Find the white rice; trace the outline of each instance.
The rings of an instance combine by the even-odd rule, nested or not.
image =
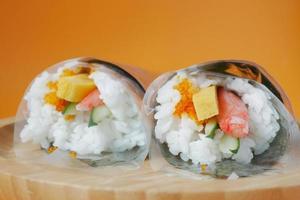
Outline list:
[[[250,163],[253,157],[266,151],[276,135],[280,128],[278,121],[279,117],[277,112],[269,100],[270,98],[264,91],[251,85],[247,80],[236,78],[229,78],[225,79],[209,76],[203,73],[195,77],[189,76],[181,72],[175,76],[161,87],[158,91],[156,100],[158,104],[156,108],[155,118],[157,121],[155,128],[155,136],[160,142],[168,145],[170,153],[180,156],[182,160],[186,161],[190,160],[195,164],[205,164],[209,165],[219,161],[225,158],[230,158],[244,164]],[[247,106],[250,120],[249,125],[250,132],[249,137],[240,139],[240,148],[236,154],[221,151],[219,147],[220,139],[224,133],[218,128],[214,139],[207,138],[204,134],[203,127],[196,126],[196,123],[185,115],[180,118],[174,116],[173,114],[176,105],[180,99],[180,93],[173,87],[186,77],[198,87],[203,88],[213,85],[221,85],[228,89],[236,92]]]
[[[75,151],[79,157],[90,156],[101,156],[101,152],[120,152],[131,149],[136,146],[144,146],[146,143],[146,134],[138,112],[137,104],[126,87],[119,81],[113,78],[108,74],[104,72],[98,71],[93,72],[89,77],[94,80],[97,87],[101,92],[100,98],[102,99],[113,115],[92,127],[88,127],[89,112],[78,112],[74,121],[66,121],[61,112],[57,112],[54,106],[50,105],[44,103],[44,95],[50,91],[46,85],[49,81],[58,80],[59,76],[65,68],[72,68],[72,66],[65,66],[58,69],[56,73],[52,73],[44,72],[35,79],[31,87],[25,96],[29,112],[27,123],[20,134],[21,142],[32,142],[40,144],[44,148],[48,148],[51,143],[60,149],[70,151]]]

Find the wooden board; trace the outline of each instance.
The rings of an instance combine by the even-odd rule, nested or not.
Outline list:
[[[30,164],[22,163],[14,158],[6,158],[6,154],[0,152],[0,200],[40,200],[47,199],[64,200],[75,200],[79,199],[88,200],[101,199],[106,200],[137,200],[142,199],[153,200],[160,199],[169,200],[218,199],[218,200],[227,199],[295,199],[300,200],[300,169],[294,172],[284,174],[265,177],[259,176],[248,178],[241,178],[237,180],[193,180],[171,176],[158,172],[152,171],[147,160],[143,168],[129,172],[125,175],[113,178],[107,178],[93,174],[86,173],[82,173],[73,170],[55,167],[48,167]],[[1,149],[10,149],[13,135],[13,119],[0,121],[0,141]]]

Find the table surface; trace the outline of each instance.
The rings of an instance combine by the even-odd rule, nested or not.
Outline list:
[[[258,63],[267,69],[283,87],[290,98],[299,119],[300,115],[299,75],[300,71],[300,0],[266,0],[262,1],[244,0],[191,0],[187,1],[161,0],[116,0],[78,1],[62,0],[58,1],[48,0],[39,1],[29,0],[27,1],[1,1],[0,12],[0,67],[1,71],[0,76],[0,118],[15,115],[18,104],[27,86],[34,77],[49,66],[66,59],[82,56],[91,56],[116,62],[134,65],[153,72],[159,73],[189,66],[193,64],[216,59],[247,59]]]
[[[195,180],[179,177],[169,176],[160,172],[155,172],[151,169],[148,160],[141,169],[134,170],[122,175],[108,178],[109,172],[104,176],[96,175],[92,173],[82,173],[81,171],[51,166],[44,166],[21,162],[12,157],[8,156],[0,150],[0,200],[42,200],[46,199],[73,200],[81,199],[86,200],[102,199],[129,200],[156,200],[160,199],[169,200],[173,200],[177,199],[184,200],[214,199],[218,200],[237,199],[257,200],[262,199],[266,200],[271,199],[300,199],[300,169],[290,173],[275,175],[271,177],[258,176],[247,178],[242,178],[235,180]],[[13,118],[0,120],[0,125],[1,149],[10,149],[13,132]]]

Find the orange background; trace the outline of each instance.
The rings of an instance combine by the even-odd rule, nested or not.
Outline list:
[[[1,101],[0,108],[0,117],[12,116],[16,113],[17,105],[27,85],[35,76],[48,66],[65,59],[81,56],[90,56],[138,66],[157,73],[175,69],[208,60],[225,58],[246,59],[254,61],[265,67],[278,81],[286,91],[292,102],[297,116],[300,116],[299,74],[300,67],[300,1],[294,0],[226,0],[222,1],[206,0],[185,1],[175,0],[152,0],[86,1],[63,0],[57,1],[44,0],[28,1],[12,1],[0,1],[0,83],[1,87],[0,94]]]

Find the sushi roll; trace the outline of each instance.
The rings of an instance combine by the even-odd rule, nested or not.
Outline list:
[[[234,172],[240,176],[247,176],[265,171],[273,166],[285,152],[290,134],[300,133],[297,124],[287,109],[291,109],[288,99],[279,87],[275,87],[275,83],[258,67],[246,62],[236,61],[217,61],[194,66],[171,73],[164,74],[154,81],[146,92],[144,102],[145,110],[152,115],[155,122],[153,136],[155,143],[159,150],[151,156],[153,162],[152,166],[157,165],[156,155],[162,156],[169,164],[181,169],[187,169],[194,172],[215,175],[219,177],[228,176]],[[291,131],[288,126],[295,128]]]
[[[16,124],[15,133],[15,143],[14,147],[19,157],[27,158],[31,158],[38,160],[44,158],[45,152],[48,157],[57,153],[64,154],[69,154],[70,159],[76,159],[87,163],[94,166],[101,165],[109,165],[121,163],[142,162],[145,158],[148,152],[149,140],[148,136],[147,121],[141,111],[141,103],[144,92],[144,88],[139,81],[126,71],[117,65],[107,62],[91,58],[80,58],[65,61],[56,65],[37,76],[27,90],[18,112],[17,119],[18,117],[20,122]],[[40,157],[36,158],[34,152],[39,152]]]

